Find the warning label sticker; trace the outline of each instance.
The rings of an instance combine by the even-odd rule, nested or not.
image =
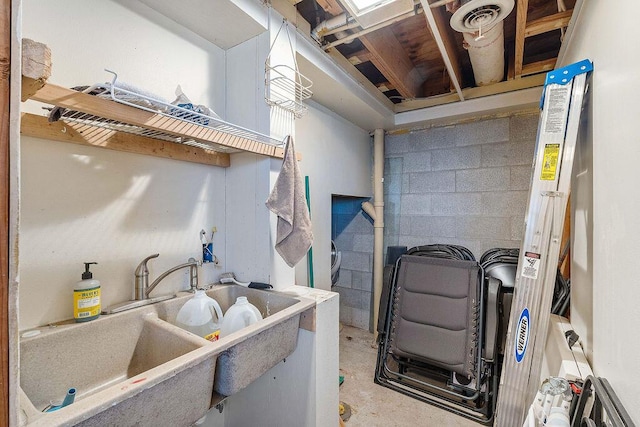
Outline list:
[[[540,254],[535,253],[531,252],[526,252],[524,258],[524,263],[521,275],[526,278],[537,279],[540,265]]]
[[[547,95],[545,103],[546,118],[544,125],[544,132],[548,135],[554,134],[557,135],[563,135],[565,130],[566,120],[568,111],[570,91],[570,85],[559,85],[552,88]]]
[[[560,144],[546,144],[544,150],[543,162],[541,170],[541,174],[540,179],[553,181],[556,177],[556,175],[560,150]]]

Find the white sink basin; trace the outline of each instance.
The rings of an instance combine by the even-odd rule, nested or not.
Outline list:
[[[21,340],[21,387],[24,392],[22,406],[28,415],[27,423],[50,426],[63,424],[80,425],[190,425],[209,409],[217,354],[203,342],[192,335],[158,318],[152,307],[104,317],[88,323],[63,325],[44,331],[41,335]],[[54,412],[41,413],[51,402],[60,401],[71,387],[77,389],[75,403]]]
[[[105,315],[91,322],[62,324],[54,328],[43,327],[40,335],[20,340],[20,425],[41,426],[79,425],[84,426],[128,425],[145,426],[190,426],[211,408],[213,390],[225,396],[237,393],[295,350],[301,313],[316,305],[312,298],[296,298],[271,291],[256,290],[234,285],[217,285],[206,293],[217,300],[225,312],[238,296],[245,296],[262,312],[264,319],[213,343],[172,325],[178,311],[193,294],[181,293],[177,298],[115,314]],[[53,401],[61,401],[71,387],[77,390],[75,402],[54,412],[40,412]]]

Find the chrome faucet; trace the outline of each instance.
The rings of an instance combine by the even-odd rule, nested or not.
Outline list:
[[[180,269],[189,267],[190,271],[190,289],[193,293],[197,289],[198,283],[198,262],[193,258],[189,258],[187,262],[176,266],[163,273],[154,281],[149,286],[149,272],[147,267],[147,263],[150,259],[158,257],[160,254],[154,254],[145,258],[138,266],[135,271],[135,279],[134,283],[135,293],[135,299],[114,305],[103,310],[101,314],[112,314],[158,302],[174,298],[176,294],[154,297],[148,296],[160,282],[168,275]]]
[[[135,288],[135,300],[145,300],[149,298],[149,295],[158,284],[168,275],[180,269],[189,267],[190,271],[190,291],[195,292],[198,285],[198,269],[197,271],[198,262],[193,258],[189,258],[187,262],[176,266],[163,273],[150,285],[148,284],[149,278],[148,279],[149,273],[147,266],[147,262],[151,259],[156,258],[160,255],[156,253],[145,258],[138,266],[135,271],[135,280],[134,284]]]

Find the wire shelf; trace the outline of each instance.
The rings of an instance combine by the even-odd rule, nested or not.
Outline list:
[[[280,108],[293,114],[295,118],[300,118],[307,112],[308,107],[302,102],[312,97],[312,81],[299,72],[298,66],[292,44],[286,20],[283,20],[282,24],[275,37],[265,63],[265,100],[268,105]],[[270,66],[271,53],[283,27],[284,27],[293,59],[294,67],[282,64]]]
[[[171,125],[164,130],[151,127],[146,127],[106,118],[93,114],[67,109],[63,110],[60,119],[71,122],[168,141],[220,152],[234,152],[243,151],[242,147],[252,146],[255,152],[266,151],[255,147],[261,143],[273,147],[281,147],[285,142],[260,133],[225,121],[219,118],[194,110],[170,103],[125,87],[117,81],[118,76],[115,72],[106,70],[114,75],[111,82],[92,86],[83,91],[87,93],[98,90],[97,97],[110,100],[132,107],[150,112],[158,116],[158,123],[163,121]],[[225,145],[224,141],[234,139],[233,146]]]

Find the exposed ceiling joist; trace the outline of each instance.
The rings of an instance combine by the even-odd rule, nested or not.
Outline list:
[[[465,100],[480,98],[493,95],[528,89],[540,86],[544,84],[545,78],[545,74],[539,74],[517,79],[505,81],[488,86],[482,86],[462,89]],[[456,102],[459,100],[457,94],[448,94],[440,96],[415,100],[407,101],[395,105],[395,112],[398,113]]]
[[[536,62],[524,65],[523,64],[521,75],[523,76],[530,75],[538,73],[547,72],[554,69],[556,62],[556,58],[553,58],[545,60]]]
[[[442,15],[440,10],[432,10],[427,0],[420,0],[426,20],[443,59],[446,68],[449,74],[451,82],[457,93],[460,100],[464,100],[462,89],[460,83],[460,70],[459,61],[452,42],[448,36],[448,32],[440,31],[446,25],[446,19]]]
[[[518,78],[522,75],[522,71],[524,54],[524,47],[527,18],[528,8],[528,0],[517,0],[516,11],[517,12],[516,19],[515,49],[514,68],[516,78]]]
[[[360,39],[363,44],[371,54],[371,61],[404,98],[415,98],[421,95],[421,87],[424,79],[417,71],[414,65],[393,33],[388,27],[384,28],[361,37]]]
[[[344,12],[337,0],[316,0],[317,2],[324,10],[326,12],[333,16],[336,16]]]
[[[529,22],[526,26],[525,31],[525,37],[529,37],[555,30],[568,26],[573,10],[567,10]]]

